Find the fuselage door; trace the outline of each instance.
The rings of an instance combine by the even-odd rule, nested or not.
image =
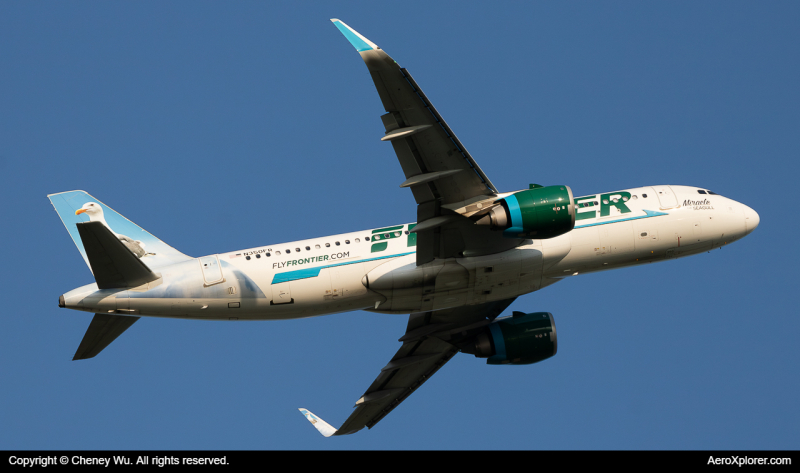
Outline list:
[[[661,210],[662,209],[669,209],[674,208],[679,206],[678,201],[676,195],[673,191],[670,186],[654,186],[653,189],[654,189],[659,200]]]
[[[214,255],[197,258],[201,266],[205,283],[205,286],[209,286],[223,282],[224,278],[221,270],[221,266],[217,255]]]

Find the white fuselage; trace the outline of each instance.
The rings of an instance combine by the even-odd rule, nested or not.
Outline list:
[[[416,266],[416,237],[407,224],[208,256],[161,268],[160,279],[138,288],[99,290],[94,283],[64,294],[66,307],[86,311],[133,315],[228,320],[289,319],[362,309],[393,313],[420,312],[508,299],[532,292],[570,276],[681,257],[720,248],[748,234],[759,224],[758,214],[745,205],[695,187],[675,186],[651,186],[576,198],[576,228],[560,237],[544,240],[526,240],[521,246],[501,253],[440,260]]]

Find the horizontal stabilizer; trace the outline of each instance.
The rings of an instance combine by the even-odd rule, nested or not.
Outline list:
[[[99,313],[94,316],[72,360],[78,360],[91,358],[95,356],[99,353],[139,319],[139,317],[133,316],[123,316]]]
[[[106,289],[132,287],[136,287],[158,279],[160,277],[154,273],[116,236],[102,223],[90,221],[76,224],[88,259],[99,289]]]

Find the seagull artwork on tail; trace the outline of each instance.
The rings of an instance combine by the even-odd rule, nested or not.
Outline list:
[[[96,222],[100,222],[107,228],[135,255],[140,258],[148,256],[156,255],[153,253],[147,253],[144,249],[145,245],[142,241],[136,240],[124,235],[114,232],[105,220],[102,207],[98,203],[92,202],[88,202],[75,212],[75,215],[79,215],[85,212],[89,217],[90,221]]]

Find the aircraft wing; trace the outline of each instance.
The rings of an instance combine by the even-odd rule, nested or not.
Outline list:
[[[355,404],[355,410],[338,430],[334,428],[306,409],[299,409],[324,436],[352,434],[366,427],[371,428],[387,415],[426,381],[478,333],[513,302],[512,298],[502,301],[435,311],[410,314],[406,334],[399,339],[403,344],[395,355],[381,371],[379,375]]]
[[[331,19],[335,25],[357,50],[366,64],[386,112],[381,118],[386,131],[381,140],[392,144],[406,178],[400,186],[410,188],[418,205],[417,226],[417,265],[423,264],[434,259],[495,253],[518,246],[521,241],[502,237],[484,226],[478,226],[467,217],[491,205],[494,201],[498,191],[428,99],[406,69],[402,68],[387,54],[376,45],[339,20]]]

